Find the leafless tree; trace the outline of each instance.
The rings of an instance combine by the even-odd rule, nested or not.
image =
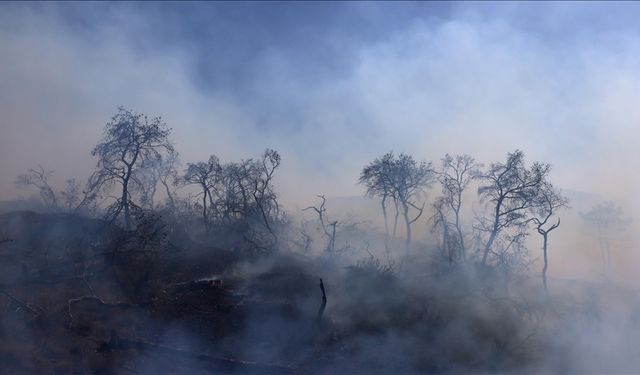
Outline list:
[[[123,212],[125,229],[131,229],[131,203],[132,193],[141,189],[142,184],[138,172],[145,161],[161,158],[162,152],[172,152],[173,148],[168,138],[171,131],[160,117],[150,117],[119,106],[118,112],[105,127],[103,137],[93,150],[91,155],[99,157],[96,169],[90,179],[90,191],[110,191],[114,185],[118,185],[118,196],[112,198],[116,201],[109,208],[108,212],[114,220]]]
[[[336,228],[338,221],[329,221],[326,216],[326,199],[324,195],[317,195],[321,200],[320,206],[309,206],[302,211],[312,210],[317,213],[321,228],[324,234],[327,238],[327,244],[325,250],[330,253],[335,250]]]
[[[446,154],[442,161],[442,165],[441,169],[438,173],[438,179],[442,186],[442,191],[445,205],[449,208],[453,216],[453,226],[456,232],[462,260],[466,262],[466,250],[464,234],[461,225],[461,219],[462,197],[464,191],[474,179],[478,177],[482,165],[475,162],[475,159],[468,155],[457,155],[453,156]],[[439,211],[444,214],[442,210]]]
[[[492,163],[488,170],[480,174],[479,177],[483,183],[478,190],[481,200],[492,205],[492,214],[488,217],[479,218],[478,229],[488,234],[488,238],[483,248],[482,264],[486,264],[488,256],[497,237],[504,231],[513,230],[520,232],[522,228],[526,228],[527,224],[533,220],[530,213],[540,201],[539,197],[545,184],[548,173],[551,165],[535,162],[529,169],[525,164],[523,151],[517,150],[508,154],[506,163]]]
[[[174,151],[175,152],[170,152],[166,155],[162,157],[161,162],[156,167],[158,179],[159,182],[164,188],[166,196],[168,208],[173,212],[176,206],[175,189],[179,182],[178,172],[178,168],[180,161],[178,153]]]
[[[159,158],[155,158],[146,160],[142,163],[139,174],[139,179],[141,182],[140,200],[142,205],[150,209],[156,208],[156,200],[155,198],[158,188],[163,188],[166,195],[166,203],[171,210],[175,206],[174,190],[173,188],[178,184],[177,167],[179,163],[179,158],[177,152],[173,151],[163,155],[161,154]]]
[[[418,201],[422,198],[426,188],[429,187],[434,178],[434,172],[430,163],[422,162],[416,162],[410,155],[402,154],[395,158],[391,152],[376,160],[363,169],[360,180],[366,187],[368,195],[380,196],[383,200],[383,213],[386,219],[386,199],[393,198],[398,214],[398,208],[404,219],[406,232],[405,253],[409,253],[412,240],[412,224],[416,222],[423,213],[425,204],[419,205]],[[415,216],[411,216],[411,210],[417,211]],[[386,233],[388,233],[388,225],[386,224]]]
[[[273,188],[273,180],[275,172],[281,162],[281,158],[277,151],[268,148],[264,153],[261,160],[255,164],[256,172],[253,181],[253,188],[252,195],[255,203],[266,228],[277,243],[278,237],[271,223],[273,219],[280,216],[280,210],[275,191]]]
[[[209,206],[215,209],[213,201],[212,189],[220,178],[222,171],[222,167],[217,156],[211,155],[207,162],[188,163],[187,168],[181,180],[186,184],[196,184],[201,189],[202,201],[202,211],[203,221],[205,228],[209,228],[209,214],[207,209]]]
[[[589,212],[580,214],[583,220],[587,223],[595,226],[597,230],[602,257],[603,267],[603,273],[605,277],[608,277],[611,265],[611,251],[610,240],[611,232],[625,229],[631,223],[631,219],[625,217],[622,208],[616,205],[613,201],[608,201],[597,204]]]
[[[391,200],[395,203],[396,213],[394,227],[394,239],[395,237],[395,230],[397,226],[397,220],[399,212],[395,195],[393,180],[393,167],[394,157],[393,153],[389,152],[381,157],[376,159],[368,165],[363,168],[358,182],[367,188],[366,195],[370,197],[380,197],[385,229],[385,249],[389,254],[389,227],[387,209],[387,203]]]
[[[401,209],[405,224],[406,235],[405,246],[405,252],[408,256],[411,247],[412,237],[412,224],[418,220],[424,211],[425,204],[419,205],[418,200],[422,198],[426,188],[430,186],[434,178],[434,172],[430,163],[420,162],[416,162],[411,156],[404,154],[400,154],[395,162],[393,171],[394,191]],[[410,214],[410,209],[414,209],[418,212],[411,219]]]
[[[451,240],[451,236],[450,232],[451,224],[448,220],[447,216],[447,212],[449,209],[448,203],[445,197],[438,197],[431,206],[435,212],[431,219],[433,223],[432,226],[432,232],[437,231],[439,227],[442,232],[442,239],[438,241],[438,246],[442,251],[444,255],[448,260],[450,264],[454,262],[454,247]]]
[[[71,178],[66,181],[66,185],[64,190],[60,191],[60,193],[63,199],[65,209],[69,212],[75,211],[82,201],[82,191],[80,185],[75,178]]]
[[[282,216],[273,182],[275,172],[280,165],[281,161],[280,155],[275,150],[267,149],[259,160],[249,159],[234,163],[228,163],[223,165],[220,179],[215,186],[214,193],[217,197],[216,204],[221,214],[221,219],[226,222],[236,222],[245,227],[251,227],[255,229],[256,225],[263,226],[277,243],[277,234],[274,225]]]
[[[553,185],[547,183],[543,185],[539,198],[539,201],[535,208],[535,214],[533,221],[536,226],[537,231],[543,238],[543,257],[544,263],[542,273],[543,284],[545,291],[548,290],[546,273],[548,269],[548,239],[549,233],[560,226],[560,217],[554,223],[550,219],[555,215],[557,215],[557,211],[564,207],[568,207],[568,199],[561,194]]]
[[[26,174],[19,175],[16,181],[16,185],[25,187],[32,186],[37,189],[42,200],[46,207],[51,210],[55,210],[59,209],[59,206],[56,194],[54,190],[49,183],[49,178],[53,175],[53,171],[46,171],[40,164],[35,168],[29,169]]]

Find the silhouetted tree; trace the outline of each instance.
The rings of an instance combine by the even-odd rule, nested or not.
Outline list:
[[[411,156],[401,153],[393,164],[393,172],[394,190],[404,218],[406,231],[405,252],[407,255],[411,249],[412,235],[411,225],[419,219],[423,212],[425,204],[418,206],[418,201],[422,196],[426,188],[430,186],[434,178],[434,173],[430,163],[420,162],[416,162]],[[417,210],[417,214],[412,218],[410,218],[410,208]]]
[[[277,199],[277,195],[273,186],[273,180],[276,169],[280,166],[281,158],[278,152],[268,148],[263,154],[262,158],[255,165],[256,170],[253,180],[253,188],[252,195],[255,203],[266,228],[277,242],[278,237],[271,222],[280,217],[280,208]]]
[[[249,159],[238,162],[224,164],[221,171],[222,176],[217,183],[215,191],[218,197],[217,202],[223,220],[241,222],[247,224],[258,219],[272,235],[276,237],[272,223],[280,217],[280,209],[273,183],[274,174],[281,162],[280,156],[275,150],[267,149],[259,160]]]
[[[172,152],[173,148],[168,138],[171,131],[159,116],[151,118],[119,106],[118,112],[105,127],[103,137],[93,150],[91,155],[99,157],[96,169],[90,179],[90,187],[92,191],[110,191],[114,185],[118,185],[119,196],[115,197],[115,202],[110,206],[108,211],[114,220],[123,212],[125,229],[131,229],[131,202],[132,192],[140,190],[143,183],[139,178],[138,172],[143,164],[153,159],[161,159],[161,152]]]
[[[320,206],[310,206],[302,210],[304,211],[308,210],[312,210],[317,213],[321,228],[324,234],[327,238],[327,244],[324,251],[330,252],[328,253],[335,251],[336,228],[338,221],[329,221],[326,216],[326,199],[324,195],[317,195],[321,200]]]
[[[221,177],[222,167],[217,156],[211,155],[207,162],[188,163],[187,168],[182,179],[185,184],[196,184],[201,189],[202,199],[202,209],[203,223],[207,229],[209,225],[209,217],[207,207],[209,206],[215,208],[211,189],[214,188],[217,182]]]
[[[385,229],[385,250],[389,253],[389,229],[387,207],[389,200],[393,200],[396,208],[396,214],[394,226],[394,238],[398,214],[398,210],[393,181],[393,166],[394,158],[393,153],[389,152],[381,157],[376,159],[368,165],[364,167],[360,175],[359,182],[367,188],[366,195],[370,197],[380,197]]]
[[[553,223],[550,222],[551,218],[556,215],[558,210],[568,206],[568,199],[561,194],[561,192],[556,189],[549,182],[543,185],[539,198],[539,201],[535,208],[535,214],[533,221],[536,226],[537,231],[543,238],[543,257],[544,263],[542,273],[542,277],[544,289],[548,290],[546,274],[548,267],[548,239],[549,233],[560,226],[560,217]]]
[[[29,169],[26,174],[19,175],[16,180],[16,185],[25,187],[32,186],[36,188],[44,204],[48,209],[55,210],[59,208],[57,197],[55,192],[49,183],[48,179],[53,175],[53,171],[46,171],[40,164],[35,168]]]
[[[454,262],[454,253],[453,255],[454,244],[452,244],[450,230],[451,224],[448,220],[447,216],[447,212],[449,209],[448,203],[445,197],[438,197],[431,206],[435,212],[431,219],[433,220],[432,231],[436,231],[440,227],[442,231],[442,239],[438,241],[438,246],[442,251],[444,255],[448,260],[450,264]]]
[[[468,155],[457,155],[453,156],[446,154],[442,161],[442,165],[441,169],[438,173],[438,179],[442,186],[442,191],[444,200],[443,205],[448,206],[453,216],[453,226],[458,237],[457,241],[463,262],[466,260],[466,249],[464,236],[461,224],[461,219],[462,197],[464,191],[474,179],[478,177],[482,165],[475,162],[474,158]],[[440,207],[441,214],[445,216],[444,207]]]
[[[174,205],[174,193],[170,186],[175,186],[177,182],[177,167],[179,160],[177,152],[173,151],[156,158],[148,159],[143,162],[140,169],[139,178],[141,182],[141,201],[142,205],[150,209],[155,209],[155,196],[160,183],[164,188],[170,210]]]
[[[532,221],[531,212],[540,203],[540,195],[545,185],[547,176],[551,165],[536,162],[528,169],[524,162],[524,155],[520,149],[508,154],[506,163],[492,163],[488,170],[480,174],[479,177],[483,183],[478,190],[481,200],[492,204],[492,214],[487,218],[479,218],[479,224],[478,229],[489,234],[483,250],[482,264],[486,264],[487,258],[497,237],[505,230],[512,229],[520,234],[528,223]]]
[[[65,187],[60,193],[63,199],[64,204],[64,208],[69,212],[73,211],[81,204],[82,200],[82,193],[80,185],[75,178],[71,178],[66,180]]]
[[[422,162],[417,162],[409,155],[401,154],[396,158],[391,152],[376,160],[363,169],[360,180],[367,188],[367,194],[376,195],[385,200],[390,197],[394,200],[404,219],[406,232],[405,251],[408,255],[411,246],[412,238],[411,225],[417,221],[424,211],[424,202],[420,207],[418,201],[434,178],[434,172],[430,163]],[[412,218],[410,214],[412,208],[418,212]],[[386,207],[383,203],[383,213],[386,217]]]
[[[164,188],[167,196],[167,200],[170,211],[175,211],[176,203],[175,192],[174,188],[178,183],[179,179],[177,169],[180,163],[178,152],[170,152],[162,159],[162,163],[158,164],[158,169],[159,181]]]

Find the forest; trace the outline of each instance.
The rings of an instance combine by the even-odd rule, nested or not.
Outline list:
[[[15,185],[38,198],[0,214],[0,361],[3,373],[198,374],[224,373],[315,374],[494,373],[627,373],[640,371],[640,290],[611,280],[612,239],[632,223],[622,208],[612,201],[602,201],[577,214],[590,231],[601,256],[602,272],[587,281],[572,281],[550,276],[555,237],[566,227],[563,217],[574,210],[571,199],[551,179],[551,163],[527,160],[524,150],[515,149],[500,160],[482,162],[467,154],[447,154],[434,161],[416,160],[412,155],[383,150],[352,179],[376,213],[340,214],[340,201],[319,192],[310,192],[307,207],[286,209],[277,190],[280,166],[288,161],[269,148],[246,159],[225,162],[213,153],[207,160],[183,160],[174,145],[171,127],[160,118],[119,106],[90,153],[95,169],[85,180],[69,179],[61,187],[53,182],[54,171],[38,165],[16,177]]]

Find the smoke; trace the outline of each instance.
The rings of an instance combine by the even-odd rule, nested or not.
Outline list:
[[[583,25],[603,11],[625,12],[610,5],[566,7],[559,5],[527,6],[535,18],[546,20],[539,27],[522,21],[525,15],[509,6],[459,6],[448,11],[425,9],[415,16],[392,12],[383,36],[367,28],[351,37],[337,8],[320,6],[296,7],[281,28],[263,20],[252,26],[237,17],[204,30],[204,37],[194,36],[189,28],[197,8],[185,5],[182,20],[155,6],[103,6],[104,16],[90,6],[5,4],[0,39],[4,57],[2,68],[2,193],[6,200],[17,193],[11,184],[15,176],[28,167],[42,162],[62,176],[84,177],[94,167],[88,153],[118,104],[163,117],[174,129],[174,140],[185,161],[202,160],[212,153],[228,158],[248,157],[253,150],[271,146],[281,151],[286,161],[280,183],[283,195],[295,203],[308,201],[307,191],[339,195],[361,194],[353,181],[363,163],[390,149],[413,153],[417,158],[438,159],[444,152],[467,152],[484,161],[495,160],[514,148],[522,148],[531,159],[551,161],[558,186],[627,198],[636,184],[625,170],[635,168],[632,148],[639,138],[634,126],[639,117],[634,89],[638,84],[638,28],[602,21],[590,30]],[[317,7],[326,11],[327,37],[310,35],[300,23]],[[393,6],[367,4],[348,12],[358,23],[375,22],[381,11]],[[202,10],[216,21],[229,11],[226,7],[208,7]],[[301,56],[308,43],[321,43],[309,58]],[[212,32],[227,28],[231,33],[227,38],[211,37]],[[257,11],[241,7],[237,12],[255,18]],[[285,27],[300,37],[286,37]],[[309,27],[314,30],[324,25],[317,21]]]
[[[367,205],[348,197],[362,196],[363,188],[355,184],[362,166],[391,149],[437,163],[445,153],[468,153],[484,164],[503,160],[507,152],[522,148],[529,163],[536,160],[553,164],[550,180],[571,198],[571,209],[561,213],[562,227],[550,235],[551,284],[562,285],[569,279],[602,279],[597,233],[585,226],[579,215],[601,200],[614,200],[632,218],[640,208],[637,146],[640,142],[638,95],[640,84],[640,30],[636,21],[638,4],[485,4],[397,4],[375,3],[331,4],[29,4],[8,3],[0,6],[0,201],[28,197],[31,193],[14,186],[15,177],[38,164],[56,171],[52,181],[59,186],[68,178],[86,179],[96,164],[89,154],[118,105],[163,118],[173,130],[172,139],[184,162],[202,161],[214,153],[224,161],[253,157],[268,146],[279,151],[284,161],[275,181],[282,202],[294,212],[315,202],[316,193],[328,195],[328,215],[343,224],[350,207],[357,207],[358,220],[378,222],[377,202]],[[606,342],[618,345],[632,341],[627,334],[638,328],[630,317],[637,311],[618,300],[593,302],[617,307],[602,314],[597,327],[582,333],[590,318],[575,324],[556,344],[562,348],[581,343],[570,356],[577,363],[589,353],[604,353],[590,344],[607,331]],[[292,349],[277,332],[290,324],[277,312],[261,323],[259,307],[248,312],[246,331],[226,344],[252,358],[268,361]],[[637,283],[638,219],[629,228],[612,237],[614,280]],[[367,335],[357,335],[346,345],[364,359],[375,356],[382,346],[391,358],[421,354],[402,351],[412,335],[390,328],[375,338],[385,345],[375,346]],[[332,294],[337,301],[327,311],[343,329],[379,318],[382,326],[395,319],[384,314],[361,317],[350,315],[376,291]],[[445,347],[468,339],[467,318],[457,321],[441,335]],[[465,203],[466,228],[473,213],[483,210],[472,191]],[[315,314],[316,295],[297,298],[305,317]],[[338,233],[342,247],[360,248],[361,234]],[[527,242],[534,259],[540,257],[540,239],[534,232]],[[256,337],[277,336],[278,346],[248,344]],[[349,289],[350,275],[342,274],[328,288]],[[419,290],[424,280],[409,280],[397,295]],[[270,272],[271,264],[258,269],[239,272],[248,278]],[[165,333],[171,343],[183,334],[180,326]],[[471,303],[474,317],[488,318],[480,311],[485,307]],[[597,360],[590,360],[578,369],[594,370]],[[424,236],[428,227],[422,221],[416,237]],[[314,227],[316,218],[307,215],[307,226]],[[319,236],[312,245],[319,246],[325,239]],[[438,193],[437,188],[429,192],[429,201]],[[628,370],[620,360],[620,371]]]

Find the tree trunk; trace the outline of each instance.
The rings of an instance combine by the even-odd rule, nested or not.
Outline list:
[[[399,214],[399,210],[397,202],[395,202],[395,213],[393,231],[392,236],[392,240],[394,240],[395,242],[397,231],[397,227]]]
[[[447,223],[443,218],[443,249],[444,251],[448,256],[449,265],[453,263],[453,257],[451,251],[451,246],[449,246],[449,240],[448,242],[449,236],[449,231]]]
[[[482,265],[486,265],[486,261],[490,250],[496,237],[498,232],[498,228],[500,217],[500,210],[502,202],[502,198],[500,198],[496,204],[494,216],[494,221],[490,237],[484,249],[482,261]]]
[[[543,235],[543,250],[544,266],[542,272],[542,276],[544,288],[545,291],[548,291],[546,273],[547,273],[548,265],[547,247],[548,239],[548,232],[544,232]]]
[[[385,232],[385,247],[387,255],[388,257],[390,252],[389,245],[389,233],[388,218],[386,208],[386,201],[387,197],[385,196],[384,196],[381,202],[382,211],[383,213]]]
[[[175,200],[167,183],[166,180],[161,180],[161,182],[163,185],[165,189],[167,196],[168,197],[171,211],[173,211],[175,208]]]
[[[130,167],[126,176],[123,181],[123,187],[121,200],[121,204],[123,208],[124,212],[125,229],[130,231],[131,225],[130,208],[128,196],[128,184],[131,173]]]
[[[456,211],[456,220],[455,225],[456,229],[459,239],[461,255],[463,262],[466,262],[466,250],[464,242],[464,237],[460,226],[459,217],[459,211]]]
[[[407,255],[408,256],[410,251],[412,239],[411,227],[411,223],[409,219],[409,208],[407,204],[403,202],[403,214],[406,227],[406,232],[405,251],[405,255]]]
[[[207,204],[207,200],[208,190],[205,186],[203,193],[203,219],[205,227],[205,231],[208,232],[208,221]]]
[[[486,265],[486,261],[488,256],[489,251],[496,237],[497,233],[497,229],[493,229],[491,233],[489,240],[485,246],[483,254],[482,263],[484,265]]]

